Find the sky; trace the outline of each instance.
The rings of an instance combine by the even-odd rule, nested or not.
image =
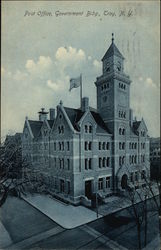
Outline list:
[[[159,1],[114,1],[58,1],[2,1],[2,28],[1,33],[2,37],[1,72],[1,135],[12,134],[16,132],[22,132],[24,124],[25,117],[36,120],[38,119],[38,112],[43,106],[46,110],[56,107],[62,99],[64,106],[78,108],[80,104],[80,92],[79,88],[73,89],[69,93],[69,82],[70,78],[79,76],[82,72],[83,90],[83,96],[88,96],[89,100],[90,106],[96,107],[96,88],[94,83],[97,77],[102,74],[102,64],[101,60],[111,43],[111,34],[114,33],[114,41],[116,45],[125,58],[124,66],[126,74],[130,76],[132,82],[130,92],[130,105],[134,113],[138,120],[143,117],[148,128],[149,136],[156,137],[160,135],[160,12]]]

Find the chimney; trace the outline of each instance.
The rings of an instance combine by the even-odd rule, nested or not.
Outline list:
[[[47,116],[48,112],[46,112],[44,108],[41,108],[41,111],[37,112],[39,113],[39,121],[42,121],[47,120]]]
[[[50,120],[54,120],[55,118],[55,109],[51,108],[49,109],[50,115]]]
[[[88,97],[84,97],[82,98],[81,107],[82,111],[85,112],[88,110],[89,106],[89,98]]]
[[[133,110],[131,108],[129,111],[129,119],[130,125],[132,128],[133,122]]]

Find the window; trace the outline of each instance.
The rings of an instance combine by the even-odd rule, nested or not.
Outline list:
[[[54,158],[54,166],[56,169],[56,158]]]
[[[103,167],[102,166],[102,158],[99,158],[99,168]]]
[[[131,141],[129,144],[129,149],[131,149]]]
[[[122,163],[122,159],[120,155],[119,160],[119,164],[121,167]]]
[[[111,158],[107,157],[106,162],[106,166],[109,167],[110,163],[110,159]]]
[[[103,161],[103,167],[106,167],[106,158],[104,156]]]
[[[67,142],[67,151],[71,150],[70,149],[70,145],[68,140]]]
[[[88,145],[86,140],[84,143],[84,149],[87,150],[87,147]]]
[[[103,178],[99,178],[98,183],[98,190],[102,190],[103,188]]]
[[[56,142],[54,142],[54,151],[56,151]]]
[[[101,150],[101,142],[99,142],[99,150]]]
[[[135,172],[135,181],[138,181],[138,174],[139,173]]]
[[[60,192],[64,192],[64,186],[65,188],[64,181],[64,180],[60,180]]]
[[[85,159],[85,168],[87,171],[88,167],[88,159]]]
[[[64,159],[62,159],[62,166],[64,170]]]
[[[103,142],[102,148],[104,151],[106,146],[105,142]]]
[[[122,164],[125,164],[125,156],[123,156],[122,159]]]
[[[125,129],[123,127],[122,131],[122,135],[125,135]]]
[[[106,150],[109,150],[109,142],[107,142],[106,145]]]
[[[67,169],[70,170],[70,159],[67,159]]]
[[[92,126],[90,124],[89,129],[89,133],[92,133]]]
[[[86,170],[91,169],[92,169],[92,159],[91,158],[89,159],[86,158],[85,161],[85,168]]]
[[[88,127],[89,126],[85,125],[85,133],[88,133]]]
[[[120,127],[119,129],[119,135],[123,134],[122,133],[122,129]]]
[[[63,168],[64,170],[64,159],[59,159],[59,165],[60,169]]]
[[[88,168],[91,169],[92,169],[92,159],[90,159],[92,158],[88,159]]]
[[[122,149],[125,149],[125,142],[123,142],[122,145]]]
[[[93,149],[92,148],[92,142],[89,142],[88,147],[89,150]]]
[[[110,188],[110,177],[106,177],[106,188]]]
[[[62,125],[60,126],[58,126],[58,130],[59,134],[64,134],[64,126]]]
[[[87,151],[88,150],[92,150],[92,142],[89,142],[85,141],[84,146],[85,150]]]
[[[62,142],[62,149],[64,152],[64,142]]]

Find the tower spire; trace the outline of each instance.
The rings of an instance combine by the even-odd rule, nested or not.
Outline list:
[[[114,33],[112,33],[112,44],[114,41]]]

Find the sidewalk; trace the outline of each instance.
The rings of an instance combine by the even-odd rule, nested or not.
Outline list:
[[[97,217],[96,212],[93,211],[87,208],[82,206],[78,206],[68,205],[61,202],[47,195],[40,195],[36,194],[31,196],[23,197],[23,199],[33,206],[46,215],[51,219],[61,226],[66,229],[71,229],[82,225],[88,223],[97,219]],[[99,218],[103,217],[99,214]]]
[[[9,234],[3,225],[1,221],[0,222],[0,249],[2,249],[10,245],[11,243],[12,245],[12,241]]]

